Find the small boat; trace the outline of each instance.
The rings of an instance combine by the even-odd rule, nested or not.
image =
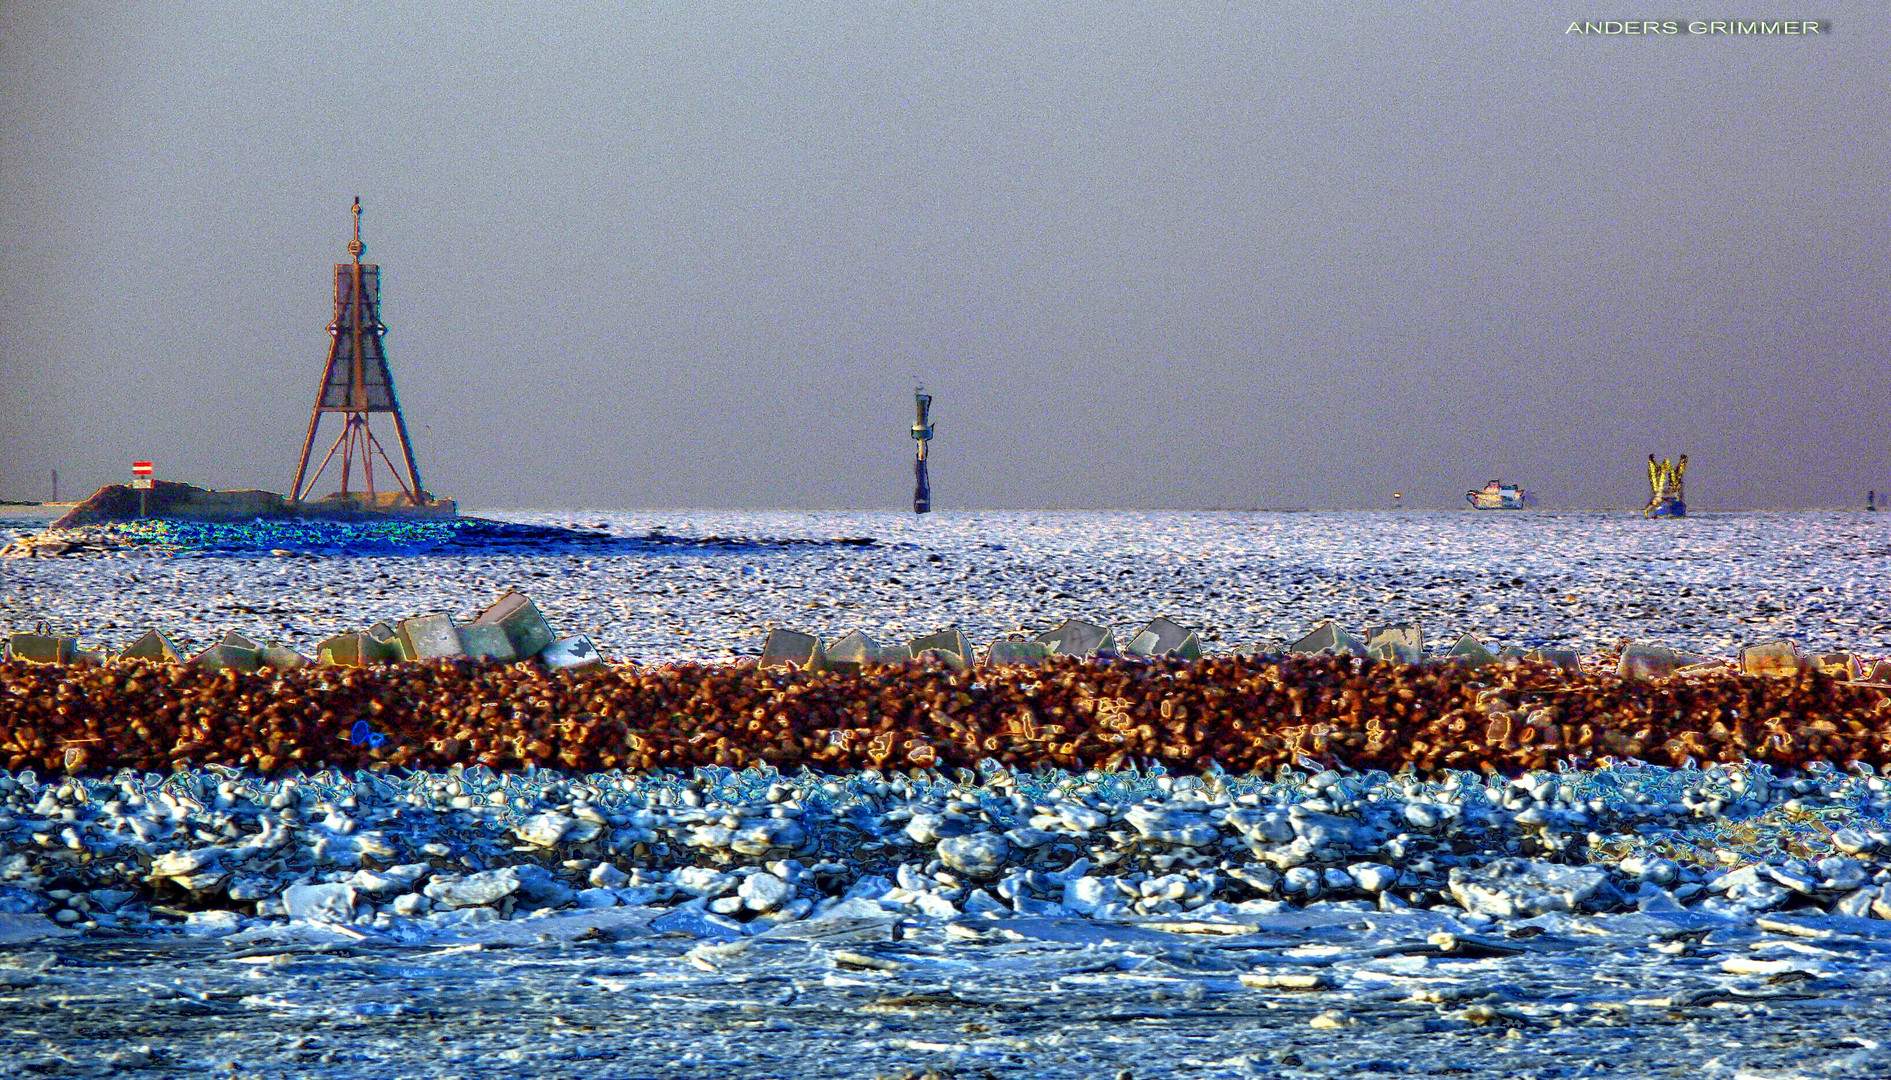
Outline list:
[[[1466,498],[1471,508],[1479,510],[1519,510],[1535,506],[1537,501],[1535,494],[1523,490],[1520,485],[1491,479],[1482,490],[1467,491]]]

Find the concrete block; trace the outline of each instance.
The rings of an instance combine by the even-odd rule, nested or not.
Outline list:
[[[914,660],[922,665],[932,661],[959,671],[969,670],[972,662],[960,654],[940,649],[925,649],[914,654]]]
[[[1200,640],[1195,631],[1190,630],[1182,642],[1169,651],[1167,655],[1191,661],[1202,659],[1203,651]]]
[[[1880,659],[1870,670],[1863,681],[1879,684],[1891,684],[1891,659]]]
[[[1067,619],[1057,627],[1038,635],[1035,640],[1043,644],[1051,655],[1084,657],[1117,655],[1118,648],[1112,629],[1077,619]]]
[[[449,614],[433,614],[406,619],[397,624],[396,630],[403,658],[411,661],[418,660],[458,658],[466,655],[460,637]]]
[[[950,627],[911,640],[907,645],[915,659],[924,659],[924,654],[928,652],[939,654],[952,666],[962,668],[968,666],[974,655],[962,632],[957,627]]]
[[[1043,642],[1007,639],[992,642],[987,652],[986,663],[992,666],[1036,666],[1042,664],[1051,654]]]
[[[183,663],[183,655],[174,642],[160,630],[151,629],[118,654],[120,660],[147,659],[170,663]]]
[[[363,635],[364,639],[363,648],[368,663],[391,663],[402,660],[398,638],[394,636],[382,637],[374,636],[371,632]]]
[[[310,665],[313,661],[291,648],[270,645],[265,646],[258,651],[258,659],[261,666],[279,670],[290,670]]]
[[[862,632],[854,630],[825,649],[827,666],[832,669],[857,674],[870,664],[880,663],[881,648]]]
[[[1839,653],[1821,654],[1814,658],[1815,666],[1822,672],[1835,679],[1842,681],[1855,681],[1862,673],[1862,668],[1853,653],[1841,652]]]
[[[1172,657],[1188,660],[1200,660],[1202,653],[1199,640],[1195,632],[1164,617],[1158,617],[1147,624],[1131,638],[1126,647],[1128,654],[1151,657]]]
[[[247,672],[254,671],[260,666],[258,650],[220,644],[211,646],[189,659],[189,663],[210,670],[230,669]]]
[[[355,632],[337,635],[322,642],[318,647],[318,662],[325,665],[355,667],[389,662],[398,658],[397,646],[377,639],[364,632]]]
[[[75,649],[71,663],[75,666],[88,667],[102,666],[110,661],[111,657],[110,653],[104,649],[92,650]]]
[[[769,631],[764,641],[758,665],[764,668],[785,668],[805,670],[819,670],[825,666],[825,652],[818,637],[780,628],[774,628]]]
[[[217,644],[255,651],[260,650],[263,646],[259,643],[234,630],[229,630]]]
[[[454,628],[462,655],[475,660],[502,662],[516,661],[519,657],[504,627],[496,624],[475,625],[469,624]]]
[[[1355,637],[1341,628],[1331,619],[1319,624],[1304,637],[1286,647],[1289,653],[1304,654],[1326,653],[1364,657],[1368,655],[1366,646]]]
[[[1625,678],[1660,678],[1686,672],[1691,668],[1710,670],[1719,667],[1711,658],[1648,643],[1630,643],[1624,647],[1618,665],[1617,674]]]
[[[70,664],[77,649],[77,642],[75,638],[44,634],[15,633],[9,636],[7,643],[7,654],[10,658],[48,664]]]
[[[1640,678],[1644,679],[1661,678],[1670,675],[1681,666],[1673,651],[1662,646],[1643,643],[1630,643],[1624,647],[1618,663],[1617,674],[1625,678]]]
[[[583,669],[602,666],[602,659],[587,635],[578,636],[555,641],[540,652],[537,657],[547,668],[567,670]]]
[[[869,665],[893,665],[905,663],[913,659],[913,650],[906,644],[883,645],[875,642],[862,632],[854,631],[824,649],[825,664],[832,669],[857,672]]]
[[[1775,641],[1742,647],[1739,657],[1739,665],[1742,672],[1749,675],[1796,675],[1801,668],[1808,665],[1802,662],[1794,643],[1788,640]]]
[[[1422,662],[1425,656],[1421,628],[1416,622],[1400,623],[1369,626],[1364,631],[1364,643],[1367,655],[1375,659],[1391,662],[1414,664]]]
[[[1551,647],[1540,647],[1527,654],[1526,659],[1536,662],[1553,665],[1567,673],[1576,674],[1581,672],[1580,656],[1576,651]]]
[[[515,652],[520,656],[534,656],[553,643],[554,638],[549,625],[531,600],[517,591],[508,591],[472,621],[474,625],[498,625],[504,627]]]
[[[1444,659],[1471,667],[1478,667],[1495,663],[1497,658],[1483,643],[1467,632],[1445,653]]]

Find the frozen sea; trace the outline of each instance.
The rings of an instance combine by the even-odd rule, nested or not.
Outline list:
[[[1019,628],[1044,629],[1072,616],[1128,629],[1161,615],[1198,628],[1209,650],[1241,651],[1296,638],[1322,618],[1353,627],[1415,618],[1434,647],[1469,631],[1495,644],[1560,644],[1589,653],[1630,640],[1649,640],[1708,655],[1732,656],[1744,642],[1785,637],[1809,650],[1891,654],[1891,514],[1828,512],[1703,514],[1677,522],[1603,513],[1491,512],[1183,513],[1179,512],[745,513],[715,511],[525,512],[486,510],[477,517],[586,530],[592,541],[525,550],[349,557],[288,538],[273,547],[109,558],[1,561],[0,620],[17,627],[43,619],[105,645],[121,645],[153,625],[205,644],[232,628],[308,651],[329,634],[436,610],[468,617],[507,587],[530,593],[560,632],[590,634],[605,655],[639,662],[716,661],[754,652],[768,626],[782,625],[834,639],[855,628],[885,642],[957,624],[976,643]],[[870,547],[837,541],[872,537]]]
[[[638,906],[553,911],[399,937],[347,925],[256,920],[200,932],[87,938],[52,929],[43,917],[0,915],[0,1051],[21,1075],[214,1077],[1009,1077],[1659,1076],[1785,1078],[1891,1076],[1891,920],[1798,910],[1738,918],[1655,902],[1611,914],[1554,913],[1495,921],[1428,909],[1384,910],[1354,900],[1209,920],[887,915],[792,922],[733,939]],[[200,646],[231,629],[312,652],[319,639],[375,621],[442,610],[466,618],[508,587],[531,594],[560,633],[589,633],[607,656],[642,663],[740,658],[775,624],[835,638],[855,628],[889,641],[956,624],[975,642],[1077,616],[1128,630],[1159,614],[1198,628],[1209,650],[1246,650],[1294,638],[1326,617],[1350,626],[1417,619],[1435,648],[1469,631],[1494,644],[1563,645],[1591,653],[1634,639],[1728,657],[1744,642],[1790,638],[1806,650],[1891,654],[1891,515],[1835,512],[1712,514],[1661,522],[1601,513],[819,513],[474,511],[487,518],[584,530],[586,539],[531,548],[356,556],[282,537],[263,545],[0,562],[0,622],[19,629],[41,621],[115,648],[155,625]]]

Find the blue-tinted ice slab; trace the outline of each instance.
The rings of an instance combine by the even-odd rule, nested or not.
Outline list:
[[[45,939],[77,936],[77,931],[60,925],[43,915],[34,913],[8,913],[0,913],[0,945],[19,944]]]
[[[681,933],[701,938],[735,939],[746,936],[749,931],[745,925],[735,920],[706,910],[701,903],[692,901],[649,921],[649,930],[654,933]]]

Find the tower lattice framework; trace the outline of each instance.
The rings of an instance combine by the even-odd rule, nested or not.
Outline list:
[[[353,261],[335,265],[334,317],[329,327],[331,347],[292,488],[291,501],[302,502],[339,451],[340,455],[340,495],[350,498],[353,467],[359,461],[366,500],[371,506],[378,500],[373,459],[378,455],[411,505],[427,503],[383,346],[386,329],[379,316],[379,266],[360,261],[365,248],[360,233],[361,206],[358,196],[353,205],[354,235],[347,248]],[[343,428],[313,475],[305,478],[323,413],[342,413]],[[405,478],[370,429],[369,414],[391,412],[405,466]]]

